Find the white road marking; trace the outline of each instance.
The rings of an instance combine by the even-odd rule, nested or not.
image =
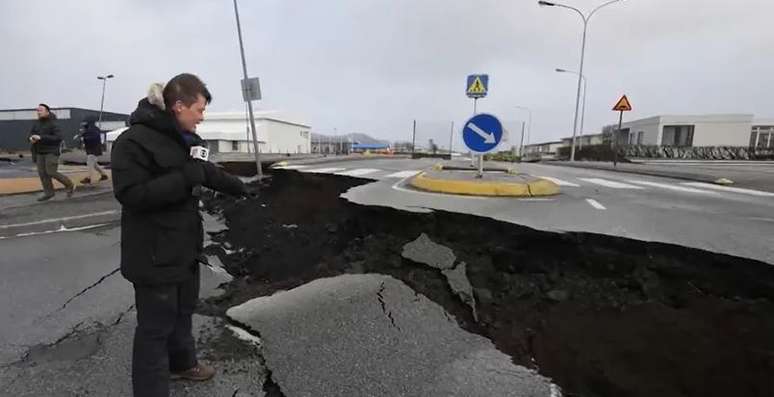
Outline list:
[[[0,240],[2,240],[14,238],[27,237],[57,233],[66,232],[72,232],[88,230],[97,228],[102,227],[109,224],[97,224],[95,225],[91,225],[79,227],[72,228],[68,228],[62,225],[58,229],[39,232],[33,232],[23,233],[12,236],[0,236]]]
[[[386,176],[386,178],[404,178],[413,176],[417,174],[422,171],[416,170],[405,170],[407,171],[402,171],[391,174]]]
[[[694,188],[681,186],[677,185],[660,183],[648,181],[632,180],[626,180],[630,183],[661,188],[671,190],[679,191],[688,193],[709,194],[717,194],[717,192],[697,189]]]
[[[767,197],[774,197],[774,193],[749,189],[739,188],[712,184],[708,183],[698,182],[689,182],[685,183],[681,183],[684,185],[703,188],[711,189],[728,192],[744,194],[756,196]]]
[[[560,186],[579,187],[580,185],[570,182],[559,179],[552,177],[542,176],[538,176],[538,178],[545,179],[550,181]]]
[[[360,169],[355,169],[347,171],[339,172],[335,173],[338,175],[351,176],[361,176],[370,174],[381,171],[381,170],[377,169],[364,168]]]
[[[593,207],[598,210],[606,210],[606,207],[605,207],[601,204],[595,200],[590,198],[585,200]]]
[[[624,183],[598,178],[578,178],[581,180],[588,182],[606,187],[617,189],[626,189],[639,190],[644,189],[642,187]]]
[[[345,168],[320,168],[318,169],[304,170],[301,172],[314,173],[333,173],[343,171],[347,169]]]
[[[310,167],[307,165],[285,165],[281,166],[275,166],[271,168],[280,169],[284,169],[291,170],[307,168]]]
[[[112,210],[100,212],[87,214],[74,216],[46,219],[27,223],[4,225],[0,225],[0,229],[5,229],[18,227],[22,227],[45,224],[48,223],[56,223],[74,220],[100,216],[111,215],[119,213],[119,210]]]

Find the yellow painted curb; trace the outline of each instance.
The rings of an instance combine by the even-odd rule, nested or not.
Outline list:
[[[287,166],[288,164],[288,162],[286,161],[282,161],[272,164],[271,168],[275,168]]]
[[[555,195],[559,193],[559,186],[552,182],[547,180],[539,179],[525,183],[499,182],[472,181],[466,180],[450,180],[429,178],[424,172],[411,179],[410,184],[416,188],[432,192],[464,195],[479,196],[512,197],[534,197]]]

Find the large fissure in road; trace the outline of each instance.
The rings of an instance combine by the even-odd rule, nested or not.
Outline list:
[[[443,306],[463,328],[490,338],[500,350],[512,356],[515,363],[536,369],[559,384],[567,396],[727,396],[731,395],[774,396],[774,337],[774,268],[764,263],[683,247],[591,234],[546,232],[480,217],[439,211],[423,214],[352,204],[338,197],[344,191],[367,181],[346,177],[277,171],[259,199],[239,201],[224,197],[208,197],[204,207],[225,217],[230,228],[212,237],[221,244],[210,246],[208,254],[218,255],[234,278],[223,295],[205,301],[202,311],[222,316],[228,308],[252,298],[295,287],[315,279],[347,273],[379,273],[391,275]],[[403,248],[424,233],[434,243],[450,248],[472,284],[478,321],[474,320],[472,308],[451,290],[443,271],[402,257]]]

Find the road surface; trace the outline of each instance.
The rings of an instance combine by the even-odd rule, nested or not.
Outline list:
[[[327,173],[372,179],[376,182],[352,189],[342,196],[358,204],[387,206],[411,211],[442,210],[485,216],[543,230],[589,232],[680,245],[774,263],[774,252],[770,248],[774,243],[774,192],[722,186],[699,182],[588,169],[561,167],[537,164],[521,164],[516,166],[518,171],[551,180],[560,185],[562,193],[556,197],[524,199],[467,197],[421,192],[411,188],[406,181],[438,160],[383,160],[331,162],[319,164],[289,165],[283,168],[303,172]]]

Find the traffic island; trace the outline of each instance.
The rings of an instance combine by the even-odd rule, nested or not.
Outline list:
[[[410,185],[418,189],[430,192],[462,195],[500,197],[542,197],[555,195],[560,192],[559,186],[553,182],[524,174],[496,173],[486,173],[480,178],[476,172],[454,170],[436,169],[423,172],[414,177],[410,181]]]

